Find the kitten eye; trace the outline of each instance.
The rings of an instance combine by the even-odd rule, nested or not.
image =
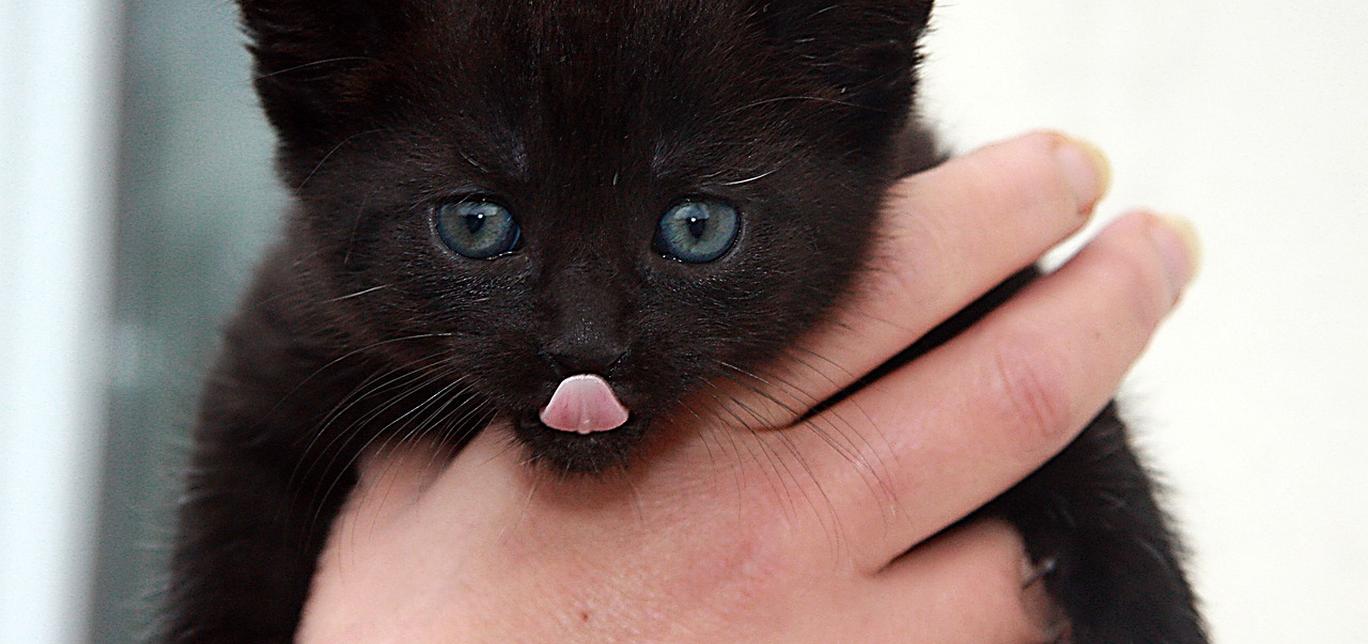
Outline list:
[[[497,257],[516,249],[521,239],[520,229],[509,210],[496,203],[475,199],[444,203],[436,209],[436,229],[441,240],[453,251],[465,257],[476,259],[488,259]]]
[[[659,222],[655,239],[656,249],[668,256],[687,263],[705,263],[714,261],[726,253],[734,243],[739,233],[739,215],[735,208],[723,202],[710,200],[680,202],[666,212]]]

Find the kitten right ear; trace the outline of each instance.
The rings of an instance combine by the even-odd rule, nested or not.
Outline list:
[[[255,58],[256,86],[267,115],[287,145],[309,145],[337,133],[357,107],[374,96],[377,82],[383,77],[381,57],[402,29],[403,11],[393,8],[377,9],[374,0],[240,0],[242,24],[250,40],[249,49]]]
[[[828,97],[834,102],[858,108],[846,115],[846,121],[860,138],[867,141],[884,141],[902,128],[914,101],[920,55],[918,41],[928,26],[933,0],[752,0],[757,6],[756,15],[775,44],[802,68],[809,77],[836,93]]]

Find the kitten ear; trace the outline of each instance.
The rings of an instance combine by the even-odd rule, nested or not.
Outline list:
[[[774,42],[795,60],[803,62],[808,76],[835,92],[831,97],[856,107],[867,114],[881,112],[889,114],[888,119],[853,117],[871,130],[863,134],[873,137],[889,136],[904,124],[913,103],[920,57],[918,43],[929,22],[933,0],[757,0],[756,9]]]
[[[267,114],[287,144],[307,145],[330,132],[335,135],[350,108],[373,95],[375,81],[380,77],[381,55],[402,29],[402,12],[392,7],[377,9],[374,0],[240,0],[242,24],[250,40],[249,49],[255,58],[256,86]]]

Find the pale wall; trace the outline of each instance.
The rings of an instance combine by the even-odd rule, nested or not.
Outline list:
[[[1196,574],[1218,642],[1368,642],[1368,498],[1368,410],[1368,72],[1368,3],[1352,0],[1307,2],[1188,0],[962,0],[940,3],[936,31],[929,43],[929,113],[960,150],[1028,128],[1049,126],[1089,137],[1106,148],[1115,163],[1116,186],[1099,211],[1108,217],[1142,204],[1193,219],[1206,243],[1206,266],[1186,301],[1157,339],[1125,389],[1143,440],[1177,492],[1175,508],[1196,552]]]

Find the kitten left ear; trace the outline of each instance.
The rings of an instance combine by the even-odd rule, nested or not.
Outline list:
[[[921,60],[918,43],[929,22],[934,0],[756,0],[756,12],[776,46],[803,63],[810,76],[835,92],[832,98],[866,111],[889,113],[890,119],[860,119],[875,130],[866,134],[882,138],[903,125],[912,105],[916,84],[916,70]]]
[[[403,10],[378,8],[373,0],[239,0],[243,27],[251,41],[249,47],[256,61],[256,86],[268,116],[287,144],[307,145],[338,129],[339,121],[344,121],[350,105],[365,101],[375,90],[374,81],[381,76],[379,57],[402,30]]]

